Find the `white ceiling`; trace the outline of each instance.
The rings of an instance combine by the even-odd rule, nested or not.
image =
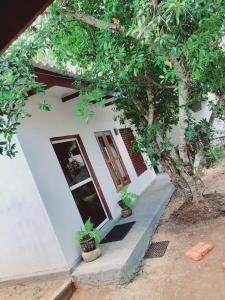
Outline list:
[[[53,86],[53,87],[46,89],[45,94],[48,96],[54,97],[58,97],[61,98],[69,95],[76,92],[77,90],[69,88],[57,86]]]

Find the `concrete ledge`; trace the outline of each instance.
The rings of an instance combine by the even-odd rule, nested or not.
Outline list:
[[[141,200],[137,202],[133,210],[133,215],[126,219],[119,220],[118,224],[136,221],[136,222],[128,234],[122,241],[109,243],[101,245],[102,255],[99,259],[90,263],[85,263],[83,262],[73,271],[72,278],[76,286],[85,285],[90,286],[96,286],[114,284],[124,284],[130,281],[130,280],[138,270],[144,255],[147,249],[153,233],[168,202],[174,191],[174,187],[170,182],[168,177],[165,174],[157,176],[156,179],[142,195]]]
[[[52,297],[50,300],[69,300],[72,296],[75,290],[75,288],[74,283],[70,280],[69,280],[61,287],[60,288],[60,289],[56,291],[56,292]]]
[[[71,273],[69,269],[68,271],[57,271],[53,273],[51,272],[47,273],[43,273],[35,275],[31,274],[30,275],[14,277],[14,278],[7,279],[3,281],[0,280],[0,288],[14,285],[19,284],[27,284],[45,280],[47,281],[48,280],[61,279],[63,280],[71,277]]]

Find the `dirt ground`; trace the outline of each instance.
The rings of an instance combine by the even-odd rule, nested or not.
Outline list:
[[[37,280],[34,282],[29,282],[29,281],[21,283],[10,285],[8,284],[0,285],[0,300],[49,300],[54,296],[58,289],[60,289],[63,285],[65,281],[65,279],[60,279],[56,278],[54,279],[49,279]]]
[[[139,272],[132,282],[125,286],[111,286],[100,288],[83,288],[76,290],[71,300],[176,300],[225,300],[225,271],[222,267],[222,263],[225,262],[225,218],[221,216],[215,219],[206,221],[201,221],[196,224],[176,224],[171,216],[183,203],[182,195],[176,192],[167,208],[153,237],[153,241],[158,241],[169,240],[169,245],[165,254],[162,258],[145,259]],[[225,193],[225,160],[215,168],[209,170],[204,178],[204,181],[207,188],[205,193]],[[196,262],[190,260],[185,257],[185,252],[199,241],[207,242],[212,244],[216,247],[202,261]]]

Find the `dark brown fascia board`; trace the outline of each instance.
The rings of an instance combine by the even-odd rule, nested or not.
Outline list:
[[[105,107],[107,107],[113,105],[114,101],[109,101],[111,102],[107,102],[105,105]]]
[[[36,67],[34,67],[34,72],[36,76],[36,81],[41,83],[45,83],[47,85],[56,86],[54,85],[70,88],[74,89],[78,88],[74,85],[74,78],[69,76],[60,74],[55,72],[43,69]]]
[[[74,84],[74,78],[66,75],[64,75],[51,71],[37,67],[34,67],[34,72],[36,76],[36,82],[42,83],[45,84],[43,88],[46,90],[54,86],[59,86],[68,88],[73,89],[77,89],[77,88]],[[32,96],[33,95],[37,93],[32,90],[28,92],[28,97]]]
[[[65,102],[78,97],[80,96],[80,92],[78,91],[76,92],[66,96],[62,97],[62,102]]]

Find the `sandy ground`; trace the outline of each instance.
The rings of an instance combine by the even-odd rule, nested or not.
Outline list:
[[[94,300],[225,300],[225,271],[222,267],[222,264],[225,260],[225,218],[221,217],[209,222],[201,222],[196,225],[175,225],[169,218],[172,212],[178,208],[183,202],[182,196],[177,192],[167,207],[161,222],[153,238],[153,241],[169,240],[170,242],[165,255],[161,258],[145,259],[139,272],[132,282],[125,286],[94,288],[83,288],[76,290],[71,300],[85,300],[89,299]],[[207,188],[205,192],[208,193],[216,192],[225,193],[225,161],[213,169],[209,170],[204,179]],[[199,241],[203,241],[211,243],[215,246],[214,250],[210,253],[200,262],[196,262],[189,260],[185,257],[185,252]]]
[[[56,279],[45,279],[41,280],[41,279],[31,282],[22,282],[17,284],[13,284],[9,285],[9,284],[0,285],[0,300],[48,300],[52,298],[50,297],[53,297],[65,282],[65,279],[60,279],[54,278]]]

